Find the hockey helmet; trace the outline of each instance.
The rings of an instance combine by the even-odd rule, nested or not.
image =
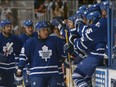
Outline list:
[[[88,23],[91,21],[93,21],[93,24],[97,23],[98,21],[101,17],[101,13],[99,11],[95,11],[93,12],[92,12],[87,15],[87,19]]]
[[[1,20],[0,22],[0,26],[3,27],[5,27],[7,25],[11,25],[11,21],[9,20]]]
[[[33,22],[30,20],[25,20],[23,23],[24,27],[31,26],[33,26]]]
[[[42,22],[37,22],[35,26],[35,29],[40,30],[44,28],[49,28],[49,25],[47,21],[40,21]]]

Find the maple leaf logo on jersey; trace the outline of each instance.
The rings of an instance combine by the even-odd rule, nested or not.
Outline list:
[[[12,43],[7,42],[5,47],[4,45],[3,48],[4,55],[6,55],[7,56],[13,52],[13,46],[12,48],[13,43],[11,42]]]
[[[42,50],[38,51],[40,56],[41,56],[43,60],[44,58],[46,62],[48,58],[49,59],[52,54],[52,50],[48,50],[48,47],[44,45],[42,48]]]

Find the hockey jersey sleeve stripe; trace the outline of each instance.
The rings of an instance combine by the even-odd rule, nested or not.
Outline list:
[[[103,56],[104,57],[106,55],[101,53],[89,52],[94,55]]]
[[[92,41],[94,40],[90,38],[86,32],[85,34],[86,38],[91,41]],[[84,36],[84,38],[85,38],[85,37]]]
[[[100,48],[96,49],[97,51],[104,50],[106,49],[104,48]]]
[[[29,69],[31,70],[38,69],[42,69],[45,68],[43,69],[48,68],[58,68],[58,66],[42,66],[40,67],[35,67]]]
[[[83,33],[84,35],[84,31],[87,26],[85,25],[82,30],[81,33],[82,31],[82,36],[84,36]]]
[[[5,67],[0,67],[0,69],[10,70],[11,69],[15,69],[17,67],[13,66],[15,67],[7,67],[9,68]]]
[[[85,47],[85,44],[82,42],[81,41],[82,46],[86,49],[88,49],[86,45]]]
[[[25,56],[26,58],[26,55],[24,54],[20,54],[20,56]]]
[[[80,48],[78,42],[77,43],[77,47],[80,51],[85,52],[85,51]]]
[[[47,71],[45,72],[36,72],[30,73],[30,75],[41,74],[48,74],[55,73],[59,73],[59,71]]]
[[[74,28],[69,31],[75,31],[77,29],[75,28]]]
[[[67,58],[67,56],[63,55],[60,57]]]
[[[26,60],[27,59],[23,58],[18,59],[21,61],[21,60],[26,61]]]

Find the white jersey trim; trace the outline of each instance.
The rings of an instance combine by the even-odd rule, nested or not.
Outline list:
[[[0,64],[5,65],[9,65],[7,66],[15,64],[17,63],[14,62],[10,63],[0,63]]]
[[[89,52],[94,55],[105,56],[105,54],[99,53]]]
[[[82,46],[86,49],[89,49],[83,44],[85,43],[81,42]]]
[[[12,67],[8,68],[4,67],[0,67],[0,69],[10,70],[11,69],[15,69],[17,67]]]
[[[88,40],[92,41],[94,40],[90,38],[86,32],[85,34]]]
[[[78,45],[78,41],[77,43],[77,47],[80,51],[85,52],[85,51],[81,49]]]
[[[60,73],[57,71],[48,71],[44,72],[34,72],[29,75],[40,74],[47,74],[56,73]]]
[[[38,69],[49,68],[58,68],[58,66],[43,66],[39,67],[35,67],[29,69],[31,70]]]

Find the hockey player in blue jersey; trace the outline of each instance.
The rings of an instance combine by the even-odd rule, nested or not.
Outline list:
[[[54,21],[52,21],[51,24],[52,27],[50,28],[52,32],[50,35],[51,36],[56,36],[60,38],[64,41],[64,40],[63,36],[60,34],[60,30],[57,25],[57,24],[54,23]],[[64,72],[63,63],[65,59],[60,61],[59,62],[59,68],[58,66],[59,71],[59,75],[60,79],[59,78],[60,84],[63,86],[61,87],[66,87],[64,79],[64,74],[63,70]],[[64,43],[65,43],[66,42],[64,42]]]
[[[102,36],[101,40],[99,37],[99,40],[94,37],[97,37],[98,35],[97,30],[100,29],[103,31],[98,34],[102,34],[104,30],[106,30],[107,29],[107,23],[103,24],[105,25],[101,25],[98,27],[100,28],[94,27],[93,26],[97,25],[95,24],[88,26],[88,27],[84,33],[84,36],[80,39],[74,39],[74,37],[72,38],[71,36],[70,40],[74,45],[75,49],[80,50],[77,52],[81,52],[80,51],[87,54],[87,57],[84,59],[78,64],[76,69],[73,74],[73,78],[77,86],[78,87],[90,87],[89,82],[90,80],[91,82],[91,77],[94,72],[94,71],[96,67],[97,66],[102,65],[104,57],[105,50],[106,44],[107,43],[103,40],[106,38],[106,35],[102,35]],[[98,12],[94,12],[89,14],[94,14],[93,19],[89,20],[92,21],[94,24],[99,18],[99,16]],[[93,17],[89,17],[88,19],[92,18]],[[91,37],[88,35],[91,34]],[[98,16],[95,15],[97,15],[98,13]],[[91,16],[93,15],[88,15]],[[99,21],[101,24],[100,20]],[[72,41],[73,38],[73,43]],[[108,21],[104,21],[106,22]],[[90,21],[89,23],[91,23]],[[105,26],[106,26],[105,28],[104,26]],[[96,32],[93,32],[94,31]]]
[[[17,73],[16,71],[16,76],[19,76],[19,78],[22,74],[22,70],[26,63],[29,62],[30,64],[30,73],[31,83],[31,87],[60,87],[59,83],[59,75],[58,64],[61,59],[65,57],[66,57],[63,49],[62,49],[64,44],[62,40],[59,38],[55,36],[49,36],[48,25],[47,21],[37,22],[35,29],[36,28],[38,33],[38,37],[35,37],[28,40],[24,45],[21,51],[19,63]]]
[[[36,31],[35,33],[33,27],[33,22],[30,20],[25,20],[23,23],[24,29],[24,33],[19,36],[19,38],[22,42],[23,44],[29,39],[33,37],[36,37],[37,35]],[[28,65],[27,63],[26,68],[25,67],[23,73],[24,83],[25,87],[31,87],[30,81],[28,80],[30,80],[29,77],[29,63]]]
[[[1,78],[0,82],[0,86],[11,87],[16,87],[16,85],[12,83],[14,83],[14,74],[16,62],[15,64],[15,58],[17,58],[20,52],[21,48],[21,43],[20,41],[16,36],[12,35],[12,24],[10,20],[3,20],[0,22],[0,26],[2,27],[2,32],[0,34],[0,78]]]
[[[28,39],[32,37],[37,36],[37,33],[34,32],[33,23],[31,20],[26,20],[23,22],[24,32],[24,33],[20,35],[19,36],[19,40],[20,38],[23,44],[28,40]]]

